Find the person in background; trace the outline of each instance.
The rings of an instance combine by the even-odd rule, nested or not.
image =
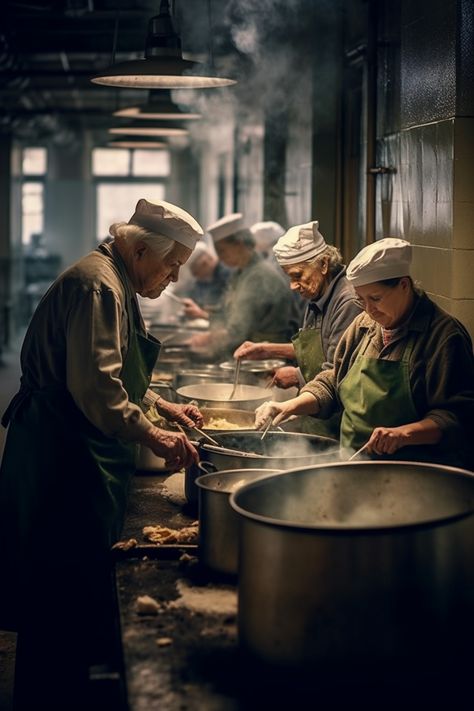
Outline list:
[[[386,237],[366,247],[349,263],[346,276],[364,310],[345,331],[336,349],[333,368],[320,373],[304,387],[297,397],[283,403],[267,402],[256,410],[256,425],[262,428],[271,416],[275,426],[292,415],[303,414],[327,418],[339,405],[343,410],[340,434],[341,446],[357,451],[365,446],[367,454],[378,457],[432,462],[473,468],[474,376],[474,359],[471,340],[464,326],[434,303],[425,293],[415,286],[410,275],[412,248],[406,240]]]
[[[279,239],[285,234],[285,230],[279,223],[272,221],[266,221],[253,224],[249,229],[256,240],[256,249],[278,273],[282,273],[273,248]],[[305,311],[306,305],[305,299],[300,295],[298,291],[292,290],[293,310],[293,317],[298,325],[301,322]]]
[[[319,229],[318,220],[307,223],[292,227],[278,240],[273,249],[277,262],[289,278],[291,291],[298,293],[307,303],[302,325],[290,343],[252,342],[247,340],[234,351],[234,358],[252,359],[281,358],[296,361],[297,366],[287,365],[276,370],[272,383],[283,388],[296,387],[301,388],[320,371],[331,368],[335,350],[340,338],[347,327],[360,312],[353,289],[347,281],[341,254],[337,248],[327,244]],[[327,420],[306,417],[301,420],[301,429],[306,432],[337,437],[339,433],[340,411]]]
[[[253,224],[250,228],[250,230],[255,240],[256,246],[256,250],[263,258],[268,259],[277,266],[278,266],[274,259],[273,247],[281,236],[285,233],[285,229],[278,223],[273,221],[265,221]]]
[[[183,299],[184,314],[187,319],[195,319],[200,318],[209,320],[211,314],[216,315],[221,311],[224,294],[226,290],[231,270],[222,263],[208,245],[198,243],[187,264],[192,275],[195,279],[195,283]]]
[[[204,231],[191,215],[167,202],[153,203],[141,198],[130,221],[111,225],[112,242],[103,244],[62,273],[41,300],[33,316],[21,349],[21,386],[1,421],[8,429],[0,476],[0,535],[3,572],[0,594],[0,614],[18,633],[15,697],[17,708],[36,708],[35,699],[42,698],[49,708],[87,708],[88,667],[108,659],[114,626],[109,549],[119,538],[138,445],[146,445],[166,461],[169,470],[176,471],[197,461],[197,453],[184,434],[158,429],[144,414],[152,404],[164,418],[192,427],[203,423],[197,407],[169,404],[147,388],[161,345],[145,331],[137,303],[137,293],[152,300],[158,298],[169,284],[177,280],[181,265],[186,262]]]
[[[230,355],[243,340],[269,340],[279,342],[286,342],[294,327],[292,323],[292,303],[284,279],[255,251],[255,239],[246,225],[241,213],[233,213],[222,218],[210,226],[207,230],[212,237],[218,258],[227,266],[235,270],[229,280],[229,285],[224,297],[223,322],[214,327],[211,320],[211,329],[208,333],[194,335],[191,340],[191,347],[197,350],[206,349],[210,350],[213,356],[226,354]]]

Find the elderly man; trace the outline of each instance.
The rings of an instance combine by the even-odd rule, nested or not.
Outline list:
[[[17,657],[16,688],[18,708],[34,708],[31,692],[55,708],[86,708],[87,664],[103,662],[108,630],[113,629],[107,559],[109,548],[119,537],[138,444],[145,444],[175,471],[197,460],[197,452],[184,435],[158,429],[147,419],[143,411],[153,403],[163,416],[191,426],[203,422],[198,409],[192,406],[179,406],[163,401],[147,388],[161,345],[145,331],[135,295],[157,299],[171,282],[177,281],[180,267],[186,262],[203,230],[190,214],[166,202],[152,203],[142,198],[129,222],[111,225],[112,242],[100,246],[61,274],[40,302],[28,328],[21,354],[21,387],[4,416],[2,424],[9,426],[0,476],[0,535],[3,571],[0,614],[19,630]]]
[[[209,333],[194,336],[191,343],[194,348],[210,348],[214,354],[230,353],[245,339],[285,342],[293,330],[292,322],[293,306],[283,278],[256,252],[254,238],[240,213],[234,213],[219,220],[207,228],[212,237],[218,258],[227,266],[236,269],[229,281],[228,289],[225,295],[224,312],[225,327],[219,326]]]
[[[244,342],[234,353],[234,357],[247,359],[282,358],[297,361],[298,366],[285,366],[277,370],[274,376],[274,384],[284,388],[304,386],[306,382],[312,380],[319,371],[331,368],[335,350],[342,333],[360,311],[355,299],[355,295],[345,276],[345,270],[340,252],[334,246],[328,245],[319,230],[319,222],[314,221],[292,227],[280,238],[273,248],[277,261],[290,280],[290,288],[308,302],[301,327],[290,343]],[[336,413],[329,422],[306,418],[301,424],[306,431],[334,436],[338,436],[339,417]]]
[[[209,319],[211,314],[215,315],[222,310],[223,297],[226,290],[231,271],[220,261],[208,245],[199,243],[188,261],[187,266],[196,281],[183,299],[185,317],[192,319],[200,318]]]

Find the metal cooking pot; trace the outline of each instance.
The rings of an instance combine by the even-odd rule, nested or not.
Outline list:
[[[183,386],[176,390],[178,395],[183,401],[196,400],[200,406],[216,407],[220,407],[231,404],[240,409],[254,410],[261,404],[271,398],[271,393],[266,389],[261,387],[250,385],[238,384],[233,399],[229,400],[233,389],[233,383],[222,383],[210,382],[205,385],[197,384]]]
[[[199,447],[199,453],[201,461],[209,463],[216,471],[247,468],[281,469],[289,469],[299,464],[303,466],[308,464],[339,460],[339,441],[316,435],[270,431],[262,442],[262,433],[254,430],[244,431],[220,433],[211,432],[212,436],[218,443],[220,448],[201,440]],[[198,496],[195,481],[200,474],[198,467],[194,464],[185,472],[185,493],[187,501],[192,505],[197,505]],[[235,450],[235,454],[225,450]]]
[[[174,385],[177,390],[186,385],[215,383],[216,381],[220,383],[229,383],[229,374],[221,369],[217,366],[209,366],[206,368],[189,368],[176,372],[174,376]],[[250,373],[244,373],[239,379],[241,383],[257,385],[259,380]]]
[[[231,575],[236,575],[237,571],[238,551],[238,530],[239,518],[230,506],[229,501],[230,494],[242,485],[278,471],[273,469],[248,469],[250,468],[209,473],[199,476],[195,482],[199,490],[199,555],[201,563],[205,565],[215,572]],[[206,473],[206,463],[201,463],[200,468]]]
[[[471,472],[446,466],[408,462],[369,462],[335,463],[288,471],[246,485],[232,494],[229,502],[241,519],[239,570],[239,634],[241,646],[252,656],[268,664],[294,668],[344,668],[377,671],[376,667],[399,668],[409,674],[425,662],[430,671],[469,656],[473,633],[474,607],[474,562],[471,549],[474,538],[474,476]]]
[[[234,432],[240,430],[255,430],[255,416],[253,411],[228,408],[208,408],[204,407],[199,409],[204,419],[204,423],[201,429],[211,434],[215,433]],[[224,424],[222,428],[215,426],[211,427],[209,423],[218,421],[220,419],[225,420],[228,424]]]

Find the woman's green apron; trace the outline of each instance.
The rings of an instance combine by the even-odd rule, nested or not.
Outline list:
[[[409,364],[411,355],[415,342],[415,335],[409,338],[401,360],[395,361],[370,357],[365,354],[371,338],[367,333],[362,342],[360,351],[353,364],[339,386],[339,394],[343,407],[340,442],[342,447],[357,450],[367,442],[376,427],[395,427],[418,421],[420,416],[416,409],[411,392]],[[399,449],[388,459],[427,461],[446,463],[446,459],[442,455],[439,447],[431,446],[410,446]]]
[[[56,556],[66,556],[79,561],[103,556],[120,535],[124,517],[129,484],[135,469],[137,445],[104,435],[78,409],[66,388],[30,389],[26,373],[19,391],[8,408],[3,421],[9,427],[0,476],[0,532],[2,548],[3,592],[0,596],[11,602],[16,600],[15,586],[21,585],[29,569],[37,568],[40,557],[52,547]],[[121,380],[131,402],[139,404],[148,387],[160,347],[159,341],[139,333],[139,314],[132,296],[126,287],[129,342],[121,373]],[[127,286],[127,277],[123,266],[119,265],[122,280]]]
[[[307,328],[303,326],[292,339],[297,362],[303,376],[307,383],[311,380],[320,372],[322,365],[326,360],[325,354],[323,348],[321,329],[321,321],[315,326]],[[315,434],[339,439],[339,430],[341,417],[341,413],[337,412],[328,419],[321,419],[308,416],[304,416],[298,419],[299,427],[300,431],[310,434]]]

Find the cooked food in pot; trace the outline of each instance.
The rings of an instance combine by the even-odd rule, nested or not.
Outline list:
[[[226,418],[217,416],[212,418],[212,415],[205,424],[206,429],[221,430],[239,430],[248,429],[248,425],[240,423],[230,421]]]

